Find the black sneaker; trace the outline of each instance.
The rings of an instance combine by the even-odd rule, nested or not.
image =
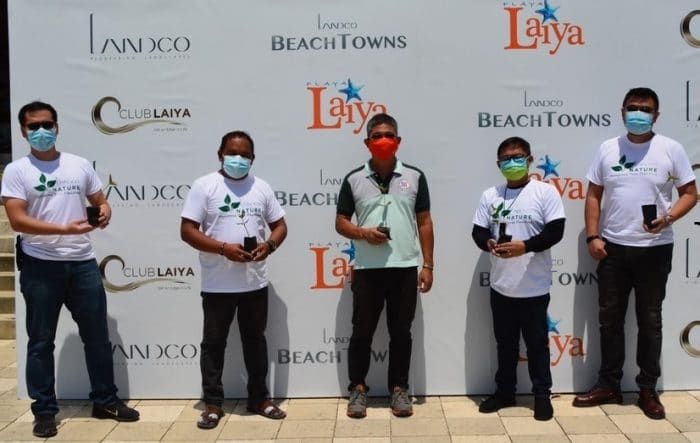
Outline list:
[[[113,419],[119,421],[130,422],[139,420],[140,415],[139,412],[134,409],[129,407],[121,400],[116,401],[103,407],[93,405],[92,416],[99,419]]]
[[[495,394],[486,399],[481,403],[479,407],[479,411],[483,413],[490,413],[495,412],[503,408],[513,406],[516,404],[515,397],[510,397],[506,398]]]
[[[57,435],[57,430],[56,423],[55,419],[53,415],[40,415],[35,417],[35,423],[33,429],[33,435],[37,437],[44,438],[51,437]]]
[[[545,421],[550,420],[553,416],[553,408],[549,397],[536,397],[534,403],[534,417],[536,420]]]

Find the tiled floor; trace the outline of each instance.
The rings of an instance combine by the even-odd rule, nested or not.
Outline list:
[[[289,415],[284,421],[274,421],[247,413],[243,402],[229,401],[223,406],[227,414],[216,429],[205,431],[197,429],[195,422],[203,406],[197,400],[130,400],[130,404],[141,412],[141,420],[136,423],[119,423],[90,418],[90,403],[81,401],[61,401],[59,434],[50,441],[149,442],[158,441],[221,442],[360,442],[376,443],[401,442],[458,442],[462,443],[541,442],[607,443],[626,442],[700,442],[700,391],[685,392],[666,392],[660,395],[668,413],[666,420],[650,420],[635,406],[636,394],[625,394],[625,404],[590,408],[572,408],[572,395],[557,396],[554,400],[555,419],[545,422],[535,421],[532,417],[532,397],[518,397],[518,406],[505,409],[496,414],[482,414],[477,411],[480,398],[461,396],[415,398],[414,403],[414,417],[399,419],[391,416],[385,399],[371,399],[367,418],[358,421],[345,417],[345,399],[332,398],[312,399],[290,399],[280,402]],[[33,417],[29,409],[29,401],[16,399],[15,341],[0,341],[0,441],[36,441],[31,432]]]

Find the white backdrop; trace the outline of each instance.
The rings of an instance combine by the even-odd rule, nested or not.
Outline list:
[[[201,338],[200,275],[196,252],[179,239],[179,215],[191,181],[218,167],[216,152],[222,134],[235,129],[247,130],[257,142],[253,172],[271,183],[287,213],[290,237],[268,262],[272,279],[268,331],[271,391],[277,396],[335,396],[345,391],[352,296],[346,278],[353,256],[352,245],[334,232],[335,201],[342,177],[369,157],[362,143],[367,118],[383,109],[397,118],[403,140],[399,158],[422,169],[428,176],[436,234],[434,289],[420,299],[416,320],[410,384],[414,394],[490,393],[496,364],[488,298],[488,259],[470,241],[471,219],[482,190],[502,180],[495,166],[496,148],[504,138],[517,134],[531,141],[534,156],[533,177],[554,183],[563,195],[568,218],[565,239],[554,248],[550,343],[555,391],[581,391],[595,381],[599,361],[595,269],[582,241],[585,172],[600,142],[623,132],[619,109],[627,89],[649,85],[661,95],[661,116],[655,129],[681,141],[700,169],[700,19],[695,0],[651,3],[642,8],[633,0],[555,1],[383,1],[168,1],[9,0],[12,110],[36,98],[53,104],[60,114],[59,148],[93,160],[115,214],[109,229],[92,234],[108,289],[109,317],[117,381],[123,397],[199,397],[199,343]],[[676,247],[666,303],[661,389],[700,389],[700,332],[697,302],[700,266],[696,213],[675,223]],[[57,390],[62,398],[86,397],[89,389],[77,328],[64,311],[57,337]],[[233,327],[227,352],[224,387],[228,396],[246,395],[238,331]],[[381,395],[386,377],[387,333],[381,324],[374,341],[374,359],[368,383]],[[24,395],[25,344],[23,299],[17,292],[19,395]],[[636,338],[630,327],[624,389],[634,388]],[[29,148],[14,124],[13,158],[25,156]],[[525,364],[521,365],[519,390],[530,391]],[[350,86],[360,89],[355,99],[340,91]],[[686,327],[686,352],[679,338]],[[555,15],[546,19],[545,7]]]

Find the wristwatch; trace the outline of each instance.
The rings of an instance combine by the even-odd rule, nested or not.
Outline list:
[[[587,237],[586,236],[585,242],[586,240],[586,244],[588,244],[592,241],[596,239],[598,239],[602,238],[598,235],[592,235]]]

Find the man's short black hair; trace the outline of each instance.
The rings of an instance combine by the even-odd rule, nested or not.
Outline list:
[[[655,91],[649,88],[645,87],[638,87],[630,89],[624,97],[622,107],[624,108],[630,98],[651,99],[655,102],[655,110],[658,111],[660,106],[658,96]]]
[[[497,153],[497,157],[500,157],[501,153],[507,148],[514,146],[522,148],[526,153],[529,157],[531,154],[531,148],[529,143],[524,139],[520,137],[514,136],[516,137],[510,137],[504,140],[498,147]]]
[[[243,131],[239,130],[229,132],[222,137],[220,146],[218,150],[220,153],[224,149],[227,142],[232,139],[237,138],[242,138],[248,141],[251,148],[251,153],[255,154],[254,153],[254,143],[252,137],[247,133]]]
[[[38,111],[44,110],[48,110],[52,115],[53,121],[57,123],[57,113],[53,106],[49,104],[42,102],[38,101],[34,101],[23,106],[20,110],[18,114],[18,119],[21,126],[24,126],[26,119],[26,114]]]
[[[379,125],[383,124],[387,124],[393,127],[398,136],[398,125],[395,119],[391,116],[385,113],[380,113],[374,115],[367,124],[367,136],[369,136],[374,128]]]

